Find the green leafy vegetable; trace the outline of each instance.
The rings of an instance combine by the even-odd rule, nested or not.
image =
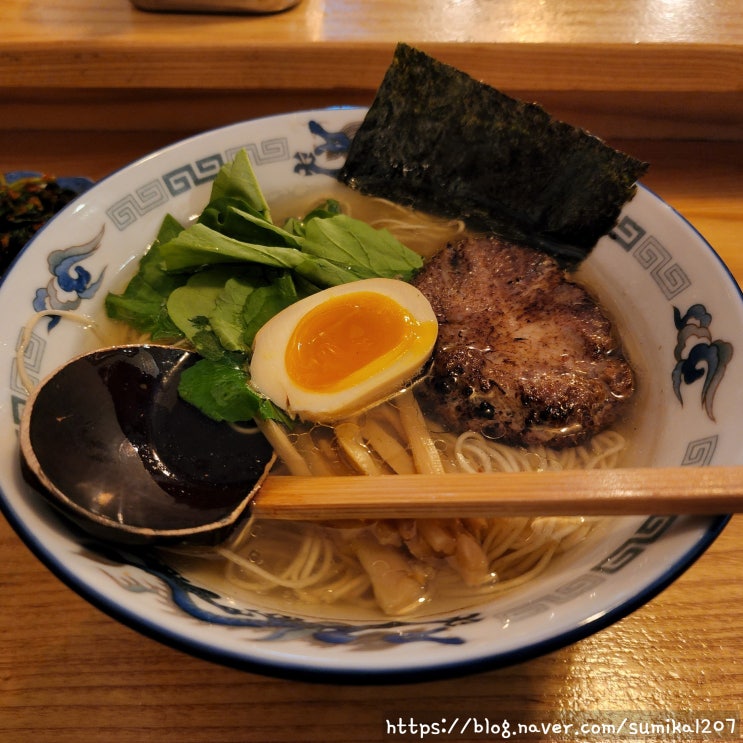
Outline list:
[[[243,308],[242,315],[244,326],[243,338],[248,345],[252,345],[255,335],[266,322],[281,311],[292,304],[300,298],[290,273],[286,272],[272,284],[255,289],[248,297]]]
[[[0,173],[0,275],[4,272],[18,253],[43,225],[78,195],[74,190],[62,186],[55,178],[48,176],[32,176],[21,178],[10,183]]]
[[[153,244],[140,261],[138,273],[132,278],[122,294],[109,293],[106,298],[105,305],[107,313],[111,318],[124,322],[140,332],[149,334],[155,342],[175,342],[183,338],[183,333],[175,324],[168,313],[166,305],[168,297],[174,290],[187,282],[188,276],[167,274],[161,266],[160,246],[177,235],[184,228],[171,216],[167,214]]]
[[[387,230],[377,230],[367,224],[343,214],[338,214],[323,218],[315,217],[306,221],[303,249],[305,253],[325,258],[341,266],[347,266],[360,278],[382,277],[393,278],[410,278],[422,265],[422,258],[411,250],[400,250],[400,243]]]
[[[161,264],[167,272],[196,271],[209,264],[227,263],[231,264],[252,263],[275,268],[292,270],[320,286],[327,287],[364,278],[351,270],[326,259],[307,254],[297,249],[274,245],[252,244],[219,233],[197,222],[160,248]]]
[[[222,290],[217,298],[213,309],[209,317],[210,325],[222,346],[228,351],[234,351],[241,352],[247,355],[250,350],[250,343],[246,331],[246,321],[244,317],[244,309],[248,298],[256,289],[257,283],[255,279],[241,278],[229,278],[225,283]]]
[[[553,118],[538,105],[518,101],[405,44],[400,44],[366,117],[353,140],[339,180],[363,192],[445,216],[462,219],[474,227],[554,253],[568,262],[582,259],[615,222],[621,208],[636,190],[635,182],[646,170],[648,165],[615,150],[588,133]]]
[[[224,267],[210,269],[196,274],[189,278],[185,285],[178,287],[171,292],[167,299],[166,305],[167,311],[171,319],[186,337],[192,340],[195,334],[203,329],[215,307],[217,300],[230,276]]]
[[[224,198],[235,198],[247,205],[263,217],[266,222],[271,223],[272,221],[269,207],[262,192],[249,159],[245,150],[240,150],[234,160],[221,168],[213,184],[209,202],[215,202]]]
[[[422,265],[422,259],[387,233],[344,215],[337,201],[329,200],[303,217],[290,219],[281,227],[272,222],[270,210],[245,152],[240,151],[233,162],[223,166],[213,184],[210,199],[197,221],[185,228],[169,215],[164,221],[154,243],[141,260],[138,271],[121,294],[108,294],[105,304],[109,315],[164,343],[187,339],[204,358],[183,374],[180,390],[182,396],[215,420],[244,421],[255,416],[284,419],[282,412],[250,390],[247,371],[254,335],[274,315],[297,300],[324,288],[374,276],[408,278]]]
[[[180,397],[198,408],[206,415],[214,420],[235,423],[250,421],[257,416],[282,422],[288,422],[287,415],[252,391],[248,384],[249,379],[239,359],[223,357],[219,359],[201,359],[182,373],[179,388]]]
[[[267,221],[259,214],[233,199],[218,199],[210,202],[199,218],[198,223],[224,235],[238,240],[245,243],[269,246],[300,248],[300,242],[293,234]]]
[[[264,232],[275,238],[270,242],[246,242],[244,238],[249,230],[239,229],[246,224],[253,225],[253,217],[230,206],[229,213],[220,224],[222,228],[229,222],[237,223],[237,230],[242,236],[237,238],[199,222],[181,232],[178,236],[160,247],[163,268],[169,272],[195,270],[207,264],[222,263],[255,263],[278,268],[290,269],[319,286],[327,287],[371,277],[383,277],[409,279],[422,265],[422,257],[404,246],[386,230],[377,230],[365,223],[342,214],[316,215],[300,224],[303,236],[295,235],[275,226]]]
[[[284,229],[298,236],[304,236],[307,223],[316,217],[321,218],[328,218],[342,213],[340,205],[338,201],[333,199],[328,199],[325,203],[317,207],[310,212],[302,219],[292,217],[287,220],[284,225]]]

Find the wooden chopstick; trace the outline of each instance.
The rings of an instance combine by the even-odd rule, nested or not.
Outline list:
[[[448,517],[547,516],[566,515],[723,514],[743,511],[743,466],[627,468],[605,470],[575,470],[548,472],[424,475],[357,476],[337,477],[268,476],[250,507],[254,515],[269,518],[306,520]]]

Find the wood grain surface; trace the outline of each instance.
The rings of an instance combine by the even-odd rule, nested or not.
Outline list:
[[[743,513],[743,466],[688,467],[651,467],[590,470],[570,469],[557,472],[463,473],[442,475],[398,474],[388,488],[383,489],[367,475],[344,477],[341,485],[334,476],[267,476],[251,504],[251,513],[260,518],[305,520],[453,518],[490,518],[514,516],[619,516],[651,513],[684,515],[693,514]]]
[[[343,104],[368,104],[390,62],[396,42],[407,41],[507,92],[544,103],[555,114],[607,136],[742,138],[743,20],[739,0],[517,0],[406,0],[304,0],[285,13],[262,16],[156,13],[139,11],[127,0],[7,0],[0,5],[0,128],[71,129],[203,129],[268,113]]]
[[[54,82],[77,88],[81,82],[74,72],[85,68],[85,82],[124,87],[182,86],[185,72],[192,79],[188,87],[225,85],[238,88],[297,87],[300,68],[308,86],[350,81],[352,88],[366,84],[387,61],[391,43],[401,40],[423,44],[463,67],[468,62],[488,76],[498,75],[512,84],[532,78],[529,65],[507,64],[514,54],[538,67],[547,88],[574,89],[576,82],[611,89],[639,86],[700,90],[695,81],[706,80],[704,89],[737,89],[740,58],[737,47],[743,36],[743,20],[737,0],[648,0],[644,2],[597,0],[589,5],[579,0],[535,3],[525,0],[503,2],[423,0],[304,0],[286,13],[261,16],[145,13],[125,0],[110,0],[104,4],[89,0],[6,0],[0,12],[4,31],[0,49],[3,55],[15,55],[16,75],[6,68],[0,80],[12,86]],[[35,64],[24,58],[33,44]],[[595,60],[598,52],[604,64],[584,64],[587,59]],[[491,66],[494,59],[505,61],[501,68]],[[547,57],[555,64],[548,68],[543,63]]]

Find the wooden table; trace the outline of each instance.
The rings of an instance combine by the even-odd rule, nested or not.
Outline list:
[[[557,115],[607,136],[651,136],[739,138],[743,109],[743,14],[738,0],[488,0],[307,0],[285,13],[267,16],[156,14],[138,11],[126,0],[5,0],[0,6],[0,129],[51,128],[142,130],[157,128],[201,129],[269,113],[308,107],[369,102],[388,64],[396,41],[409,42],[506,91],[541,102]]]
[[[5,0],[0,17],[0,171],[22,168],[97,178],[158,147],[194,131],[258,115],[318,105],[369,102],[398,40],[411,42],[511,93],[538,100],[570,122],[590,127],[616,145],[653,163],[645,182],[691,220],[743,282],[743,17],[738,0],[561,0],[493,2],[486,0],[305,0],[288,13],[264,17],[142,14],[124,0]],[[38,562],[0,518],[0,740],[4,743],[327,741],[421,740],[420,735],[392,735],[386,719],[403,715],[423,720],[458,717],[559,721],[561,712],[623,711],[664,718],[680,713],[712,718],[743,711],[743,517],[735,517],[716,542],[684,576],[647,605],[601,633],[539,659],[461,679],[384,687],[323,685],[266,678],[214,665],[165,647],[108,618],[65,587]],[[434,737],[440,740],[500,740],[484,734]],[[622,738],[598,734],[571,739],[612,743]]]

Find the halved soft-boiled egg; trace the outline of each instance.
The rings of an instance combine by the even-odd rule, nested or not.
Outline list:
[[[277,314],[262,327],[255,337],[250,369],[251,383],[256,390],[292,415],[309,421],[332,422],[367,408],[405,388],[423,369],[433,350],[438,330],[436,317],[427,299],[417,288],[400,280],[373,278],[332,287],[297,302]]]

